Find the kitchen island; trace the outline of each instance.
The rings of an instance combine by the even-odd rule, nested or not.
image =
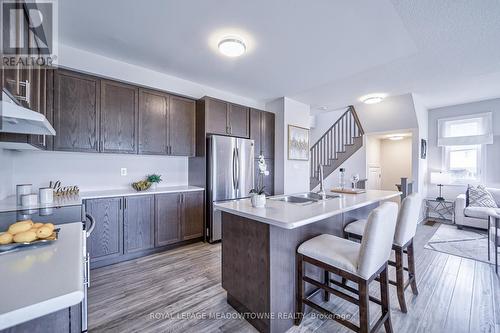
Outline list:
[[[248,321],[261,332],[285,332],[293,325],[295,297],[295,255],[297,246],[304,241],[320,234],[325,233],[341,236],[344,225],[359,218],[366,218],[370,212],[382,202],[388,200],[399,200],[400,192],[392,191],[369,190],[364,194],[343,194],[338,197],[322,201],[299,204],[284,201],[282,197],[268,198],[265,208],[253,208],[249,199],[244,199],[216,204],[216,209],[222,211],[222,286],[227,292],[227,302],[246,317]],[[321,280],[322,272],[315,268],[307,267],[306,272],[310,276]]]

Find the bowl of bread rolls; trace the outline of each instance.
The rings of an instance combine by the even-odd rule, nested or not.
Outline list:
[[[45,244],[55,241],[57,238],[59,229],[56,229],[52,223],[36,223],[31,220],[24,220],[11,224],[7,230],[3,232],[0,232],[0,252],[9,251],[17,248]]]

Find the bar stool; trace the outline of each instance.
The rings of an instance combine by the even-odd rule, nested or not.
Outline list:
[[[383,323],[387,332],[393,332],[390,315],[387,270],[387,262],[390,256],[397,218],[398,208],[396,203],[386,202],[371,212],[366,223],[366,237],[359,243],[328,234],[323,234],[304,242],[298,247],[296,258],[297,262],[296,309],[295,325],[299,325],[303,316],[304,304],[330,317],[343,325],[356,332],[376,332]],[[359,306],[359,327],[310,300],[318,290],[323,290],[324,301],[329,301],[330,293]],[[320,282],[306,275],[304,262],[324,270],[324,282]],[[369,306],[370,300],[382,306],[382,315],[372,327],[370,327]],[[380,284],[381,300],[369,296],[369,284],[379,276]],[[358,289],[352,288],[330,278],[330,272],[358,284]],[[309,295],[305,297],[305,282],[317,287]],[[357,295],[357,298],[331,287],[331,283]]]
[[[418,295],[418,291],[416,283],[415,272],[415,264],[413,240],[415,235],[419,216],[420,202],[416,193],[407,196],[403,201],[398,217],[392,248],[395,252],[395,261],[388,260],[389,265],[396,267],[396,281],[389,280],[389,283],[396,286],[398,299],[401,311],[407,314],[407,309],[404,292],[410,284],[414,295]],[[358,220],[346,225],[344,229],[344,238],[349,239],[349,238],[362,239],[367,225],[366,220]],[[404,267],[403,258],[404,253],[407,253],[408,263],[408,267]],[[408,271],[409,277],[405,284],[404,277],[404,270]]]

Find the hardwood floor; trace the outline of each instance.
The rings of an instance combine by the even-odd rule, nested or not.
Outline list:
[[[221,286],[221,246],[198,243],[189,246],[90,271],[92,284],[89,290],[89,332],[257,332],[252,326],[238,316],[235,310],[226,303],[225,292]],[[419,296],[415,297],[409,287],[406,292],[408,314],[399,312],[395,287],[390,287],[391,316],[395,332],[500,332],[500,280],[494,271],[494,267],[487,264],[422,248],[437,229],[437,224],[433,226],[420,225],[415,240],[416,261]],[[313,311],[303,319],[301,326],[291,328],[289,332],[348,332],[350,331],[334,321],[322,318]],[[357,323],[357,307],[333,296],[324,306],[337,313],[349,316]],[[370,316],[373,320],[379,316],[380,307],[375,304],[370,304]],[[378,297],[379,286],[373,282],[370,293]]]

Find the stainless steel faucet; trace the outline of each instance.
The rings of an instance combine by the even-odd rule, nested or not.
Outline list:
[[[320,187],[318,194],[322,197],[322,200],[326,200],[326,193],[324,187],[324,177],[323,166],[321,163],[318,167],[319,169]]]

